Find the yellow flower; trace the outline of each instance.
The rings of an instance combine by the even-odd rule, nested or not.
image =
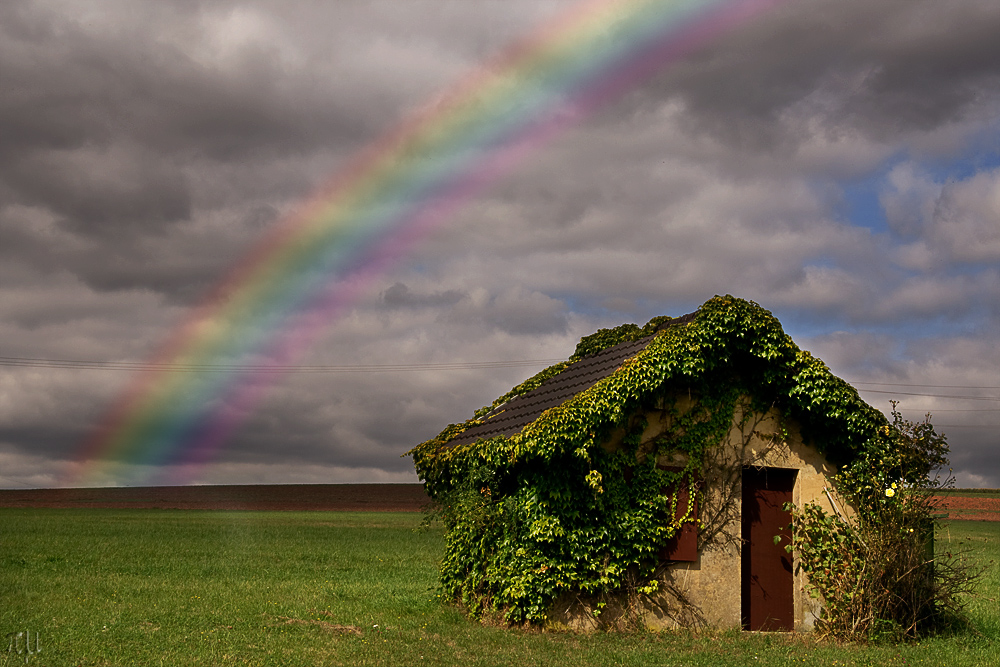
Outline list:
[[[892,498],[895,494],[895,490],[891,488],[887,488],[889,489],[886,489],[885,494],[886,496]]]

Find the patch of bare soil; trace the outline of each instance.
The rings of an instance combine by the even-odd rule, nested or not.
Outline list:
[[[983,498],[960,496],[940,496],[935,498],[936,504],[942,513],[947,512],[947,518],[951,519],[985,521],[1000,521],[1000,498]]]
[[[337,484],[333,485],[245,485],[52,489],[0,490],[0,507],[97,508],[240,510],[329,511],[419,511],[429,502],[421,484]]]
[[[274,622],[267,627],[279,627],[283,625],[303,625],[317,627],[328,632],[339,634],[349,634],[357,636],[362,636],[362,632],[357,626],[338,624],[317,619],[301,619],[282,616],[277,616]],[[332,616],[329,612],[321,612],[323,615]]]

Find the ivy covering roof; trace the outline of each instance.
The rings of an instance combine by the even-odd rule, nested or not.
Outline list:
[[[430,483],[427,490],[434,495],[433,479],[445,471],[439,467],[470,446],[498,438],[519,455],[553,448],[593,446],[594,442],[580,442],[579,433],[606,433],[671,385],[689,387],[714,377],[717,383],[727,374],[739,374],[741,384],[799,418],[815,445],[837,464],[847,463],[876,437],[876,431],[887,423],[883,415],[863,401],[849,384],[832,374],[823,362],[797,347],[772,314],[755,303],[730,296],[716,296],[693,313],[677,318],[658,316],[642,327],[632,324],[599,331],[582,339],[570,359],[547,369],[522,383],[462,424],[450,424],[441,434],[411,450],[419,475]]]
[[[646,348],[655,336],[649,335],[635,340],[629,340],[584,356],[579,351],[573,356],[579,360],[565,363],[563,369],[546,379],[537,387],[496,405],[480,418],[482,423],[470,428],[449,442],[450,447],[502,435],[508,436],[520,432],[525,426],[534,421],[546,410],[560,405],[613,373],[627,360]],[[657,331],[667,327],[685,324],[694,318],[695,312],[678,318],[657,318]],[[583,350],[588,350],[587,344],[582,343]],[[637,331],[645,334],[645,328]]]
[[[482,418],[482,423],[467,430],[448,444],[453,446],[501,435],[512,435],[521,431],[523,427],[534,421],[546,410],[560,405],[582,391],[589,388],[618,369],[624,361],[646,347],[652,339],[651,336],[639,340],[626,342],[575,362],[528,393],[517,396],[493,409]]]

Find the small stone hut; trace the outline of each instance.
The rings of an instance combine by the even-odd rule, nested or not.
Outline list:
[[[808,630],[821,610],[788,550],[790,517],[783,504],[816,502],[831,510],[831,476],[873,444],[887,420],[816,358],[797,347],[770,313],[753,302],[717,296],[689,316],[653,318],[645,327],[625,325],[583,338],[573,356],[521,384],[462,424],[454,424],[410,452],[429,495],[435,500],[446,529],[446,551],[441,567],[442,588],[476,615],[500,615],[509,622],[528,622],[579,629],[627,624],[651,627],[703,626],[775,631]]]

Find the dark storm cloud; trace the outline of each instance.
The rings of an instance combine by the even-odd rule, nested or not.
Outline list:
[[[551,297],[541,292],[515,287],[493,294],[479,292],[457,303],[455,307],[443,313],[439,319],[449,325],[499,331],[520,336],[526,336],[566,332],[568,323],[565,305],[560,299]]]
[[[971,107],[1000,91],[1000,42],[996,39],[1000,26],[1000,15],[992,2],[955,3],[926,2],[906,8],[912,13],[902,20],[887,13],[869,27],[869,37],[854,58],[859,61],[855,68],[870,67],[871,75],[847,106],[847,111],[855,115],[860,124],[892,129],[927,129],[963,116]]]
[[[234,259],[232,249],[203,264],[177,233],[177,227],[191,227],[195,214],[204,219],[205,185],[213,170],[227,164],[259,164],[265,172],[276,159],[353,145],[371,134],[375,115],[345,108],[327,86],[318,85],[310,71],[284,65],[267,42],[244,43],[225,65],[199,62],[175,43],[156,38],[157,22],[197,24],[197,6],[171,5],[148,23],[123,20],[106,31],[90,31],[88,24],[20,0],[0,7],[0,58],[3,62],[0,105],[0,189],[2,205],[28,207],[42,212],[83,243],[53,244],[51,237],[38,265],[72,272],[97,290],[154,289],[186,302]],[[234,187],[228,198],[215,206],[233,206],[232,197],[254,197],[253,183]],[[300,182],[287,194],[299,198],[311,184]],[[169,270],[154,270],[149,256],[156,255]],[[247,223],[260,225],[262,217],[251,213]],[[8,213],[0,219],[0,226],[13,225]],[[275,209],[264,201],[256,210]],[[7,248],[6,252],[28,251],[32,248]],[[149,12],[149,6],[137,6],[137,13]],[[264,176],[273,183],[288,179]]]
[[[42,155],[35,154],[11,161],[3,177],[21,205],[45,207],[68,230],[86,237],[109,238],[157,233],[166,224],[190,220],[192,213],[191,193],[180,170],[134,155],[111,156],[97,155]]]
[[[413,292],[405,284],[397,282],[382,293],[382,299],[386,305],[394,307],[409,307],[453,305],[466,296],[466,294],[458,290],[437,291],[429,294],[422,294]]]
[[[18,3],[12,11],[22,19],[4,23],[5,89],[12,92],[5,96],[0,118],[11,131],[4,134],[6,150],[65,149],[129,141],[164,154],[199,155],[221,161],[312,151],[316,144],[362,132],[372,119],[346,110],[309,72],[282,63],[268,43],[247,42],[226,65],[199,62],[178,44],[157,40],[153,25],[123,23],[117,31],[96,34],[63,17],[30,9],[26,3]],[[173,14],[159,20],[197,23],[197,13],[187,16],[175,6]]]
[[[168,301],[190,303],[245,249],[247,235],[272,222],[328,176],[332,168],[480,57],[530,21],[531,12],[515,20],[505,9],[492,4],[483,12],[431,3],[319,5],[227,2],[97,3],[70,7],[20,0],[0,5],[0,127],[0,234],[20,236],[20,243],[0,249],[0,253],[43,271],[68,271],[94,289],[106,291],[141,289],[162,293]],[[8,231],[22,220],[10,207],[28,208],[70,234],[61,237]],[[210,216],[216,228],[205,233]]]
[[[43,457],[62,458],[66,453],[66,441],[77,442],[87,435],[87,431],[83,429],[73,428],[65,424],[59,424],[49,427],[34,423],[22,428],[6,428],[0,429],[0,443],[16,443],[27,452]],[[30,447],[25,447],[23,443],[31,443]]]
[[[815,352],[848,380],[994,386],[1000,322],[999,174],[981,146],[1000,145],[1000,7],[992,0],[803,0],[784,4],[685,59],[533,155],[388,273],[312,353],[308,363],[335,366],[567,358],[579,337],[602,327],[690,311],[716,293],[752,298],[776,313],[796,339],[813,336]],[[433,109],[443,90],[572,1],[355,0],[351,2],[72,0],[6,0],[0,6],[0,355],[61,359],[144,359],[265,232],[373,140],[413,113]],[[304,481],[413,480],[402,452],[487,403],[539,369],[512,369],[291,375],[279,385],[200,481]],[[127,374],[2,368],[0,375],[0,464],[36,485],[54,479],[81,436],[127,385]],[[949,434],[966,479],[1000,486],[988,431],[954,427]],[[871,178],[867,218],[855,220],[848,189]],[[905,403],[908,410],[963,408],[929,397]],[[972,413],[941,412],[942,423],[973,426]],[[935,172],[932,161],[963,163],[955,174]]]
[[[497,294],[488,294],[481,291],[474,294],[455,289],[425,293],[415,292],[403,283],[397,282],[381,293],[381,301],[391,308],[433,308],[439,313],[438,320],[452,324],[496,329],[520,335],[567,331],[565,305],[559,301],[537,292],[531,293],[517,289],[509,289]]]
[[[246,464],[264,464],[276,461],[276,443],[280,443],[280,459],[283,464],[334,465],[357,468],[375,467],[395,472],[412,472],[412,461],[399,455],[421,440],[432,436],[440,430],[439,415],[440,405],[432,406],[433,402],[447,400],[444,396],[414,396],[412,384],[404,390],[389,391],[364,377],[347,377],[338,382],[341,390],[335,395],[297,398],[294,410],[282,406],[280,392],[275,405],[263,407],[234,438],[234,445],[225,449],[218,458],[221,463]]]
[[[836,135],[850,128],[879,141],[892,140],[907,132],[929,130],[982,110],[984,104],[996,103],[1000,88],[1000,16],[991,2],[940,2],[933,0],[848,0],[821,0],[791,3],[731,39],[715,44],[676,68],[667,71],[655,85],[634,94],[634,104],[653,94],[680,97],[687,107],[686,121],[691,128],[718,134],[734,146],[750,151],[790,148],[816,130]],[[801,125],[802,118],[821,119],[821,124]]]

